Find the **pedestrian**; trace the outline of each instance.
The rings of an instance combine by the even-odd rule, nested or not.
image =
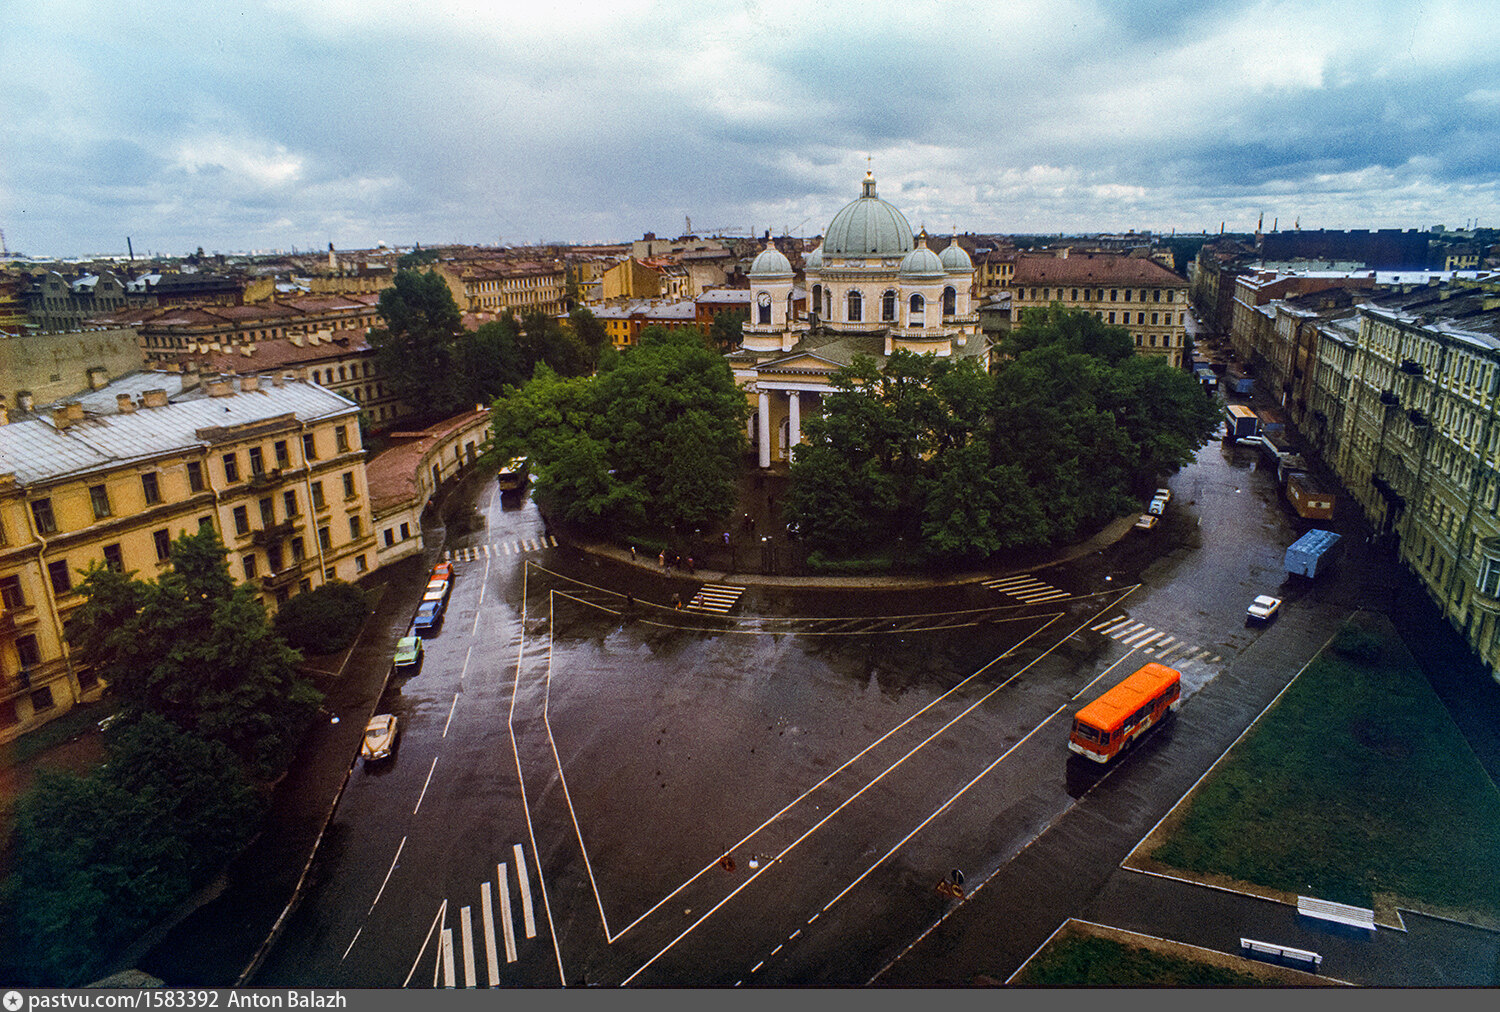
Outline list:
[[[748,531],[752,534],[754,533],[756,525],[755,519],[752,517],[748,517]]]
[[[674,593],[672,596],[672,603],[675,610],[682,610],[682,602],[680,594]]]
[[[686,561],[686,565],[689,575],[694,575],[695,573],[694,560],[690,555]]]
[[[630,547],[630,557],[633,563],[636,559],[636,548],[633,544]]]
[[[731,543],[731,538],[730,534],[727,530],[722,534],[723,543],[725,547],[729,547]]]
[[[667,567],[667,559],[666,552],[662,551],[659,555],[659,564],[664,571]]]

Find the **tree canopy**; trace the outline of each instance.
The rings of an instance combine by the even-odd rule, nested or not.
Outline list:
[[[1133,507],[1136,488],[1188,463],[1216,424],[1216,412],[1193,378],[1156,357],[1136,355],[1128,331],[1104,324],[1090,313],[1053,308],[1029,313],[1000,345],[1001,362],[991,374],[974,362],[895,352],[882,365],[861,357],[835,375],[823,411],[803,422],[808,441],[796,448],[784,510],[813,549],[843,557],[898,539],[919,559],[977,562],[1005,549],[1034,547],[1076,538]]]
[[[550,517],[610,535],[652,531],[665,533],[715,525],[732,511],[748,408],[723,357],[707,348],[698,332],[645,328],[637,345],[616,356],[610,367],[589,378],[564,378],[543,362],[531,382],[496,399],[492,419],[495,452],[506,456],[523,453],[530,457],[534,497]]]
[[[222,744],[257,774],[270,775],[284,763],[322,697],[296,675],[298,656],[274,632],[251,585],[235,583],[229,575],[225,549],[216,532],[207,528],[178,538],[171,548],[172,569],[153,582],[97,566],[88,570],[79,588],[84,600],[68,620],[67,637],[78,661],[91,667],[121,700],[127,716],[157,713],[182,730]]]

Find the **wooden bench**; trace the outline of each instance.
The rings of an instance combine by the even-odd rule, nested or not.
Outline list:
[[[1297,905],[1299,914],[1318,919],[1342,924],[1371,931],[1376,930],[1373,910],[1351,906],[1299,895]]]
[[[1318,973],[1321,965],[1322,956],[1318,953],[1241,937],[1240,942],[1241,957],[1247,958],[1306,971],[1312,973]]]

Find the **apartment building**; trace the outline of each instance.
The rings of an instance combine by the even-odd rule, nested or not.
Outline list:
[[[252,584],[268,607],[336,578],[352,581],[377,565],[377,549],[355,403],[320,386],[280,375],[200,382],[189,374],[139,373],[31,417],[14,416],[0,426],[0,743],[12,739],[102,692],[98,679],[72,662],[64,641],[64,623],[82,599],[77,591],[83,572],[95,564],[153,579],[168,568],[171,542],[182,534],[209,526],[218,531],[229,550],[230,573]]]
[[[1073,253],[1064,248],[1055,255],[1022,254],[1016,257],[1012,286],[1012,320],[1019,323],[1022,310],[1060,304],[1067,308],[1089,311],[1108,324],[1125,327],[1131,332],[1137,353],[1161,356],[1173,367],[1182,367],[1188,305],[1188,281],[1150,259],[1105,253]]]
[[[447,285],[461,311],[503,313],[519,316],[528,312],[539,311],[552,316],[564,314],[567,285],[567,272],[562,262],[543,263],[534,261],[445,260],[433,265]]]

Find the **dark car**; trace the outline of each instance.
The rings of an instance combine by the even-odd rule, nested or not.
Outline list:
[[[413,630],[419,635],[437,634],[441,626],[444,612],[442,601],[424,601],[418,611],[414,621]]]

